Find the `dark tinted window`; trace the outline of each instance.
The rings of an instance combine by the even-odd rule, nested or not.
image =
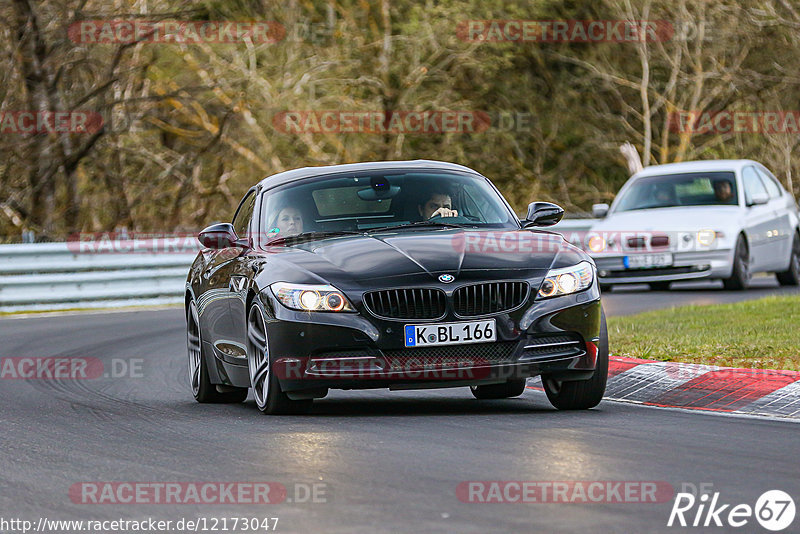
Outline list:
[[[387,171],[375,170],[305,179],[267,191],[263,198],[262,216],[265,226],[264,231],[279,237],[287,232],[277,221],[287,212],[300,216],[301,222],[294,226],[304,232],[317,231],[360,231],[401,225],[426,220],[431,217],[438,221],[459,225],[500,228],[519,228],[518,220],[486,178],[466,173],[422,170],[409,171],[397,170]],[[430,214],[430,205],[457,211],[456,217],[438,217]]]

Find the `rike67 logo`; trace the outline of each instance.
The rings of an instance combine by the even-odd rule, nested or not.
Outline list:
[[[754,506],[744,503],[734,505],[721,501],[720,492],[704,493],[697,497],[692,493],[677,493],[668,521],[666,526],[695,527],[720,527],[737,528],[752,524],[754,518],[761,527],[770,531],[781,531],[787,529],[794,521],[796,510],[794,501],[790,495],[780,490],[769,490],[758,497]]]

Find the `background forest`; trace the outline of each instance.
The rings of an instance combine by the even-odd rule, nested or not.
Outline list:
[[[228,219],[246,189],[266,175],[296,167],[368,160],[430,158],[466,164],[491,178],[520,212],[533,199],[555,201],[574,213],[586,211],[592,203],[609,201],[630,173],[619,146],[630,141],[645,165],[695,159],[750,158],[764,162],[796,195],[800,192],[800,136],[796,133],[690,133],[670,128],[669,116],[679,111],[794,111],[800,109],[800,7],[795,0],[655,0],[537,1],[285,0],[175,1],[159,0],[5,0],[0,6],[0,112],[31,110],[88,110],[101,114],[104,127],[90,133],[0,133],[0,242],[18,242],[24,231],[32,231],[38,240],[59,240],[74,232],[122,229],[144,232],[195,231],[211,221]],[[82,20],[275,21],[286,33],[275,43],[85,43],[71,36],[69,27]],[[492,123],[482,131],[463,133],[286,133],[275,125],[282,112],[297,111],[398,111],[463,110],[486,113]],[[671,35],[656,41],[620,42],[482,42],[465,39],[458,28],[469,20],[656,20],[669,24]]]

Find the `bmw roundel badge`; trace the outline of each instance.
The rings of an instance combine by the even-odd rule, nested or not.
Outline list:
[[[454,275],[449,274],[443,274],[438,277],[439,281],[443,282],[444,283],[449,283],[453,282],[455,279]]]

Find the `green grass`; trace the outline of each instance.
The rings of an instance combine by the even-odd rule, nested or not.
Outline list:
[[[746,368],[800,370],[800,296],[780,296],[729,304],[680,307],[643,313],[631,316],[608,318],[611,356],[618,356]]]

